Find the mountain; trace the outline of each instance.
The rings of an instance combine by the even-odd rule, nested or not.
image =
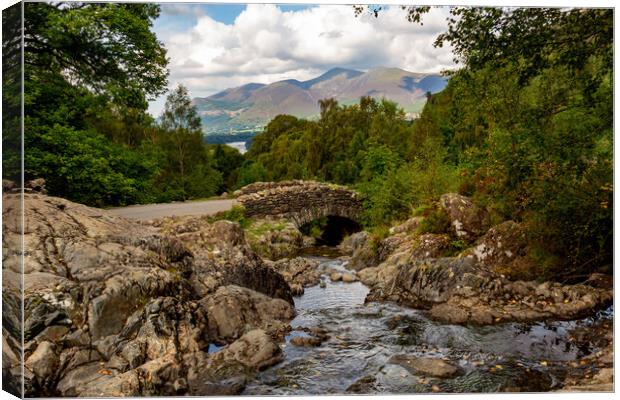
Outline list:
[[[319,112],[318,100],[334,97],[342,104],[356,104],[361,96],[370,96],[378,99],[385,98],[396,102],[412,117],[421,110],[426,100],[426,92],[434,93],[442,90],[447,85],[447,79],[438,74],[415,73],[396,68],[379,67],[365,72],[350,69],[334,68],[315,78],[305,81],[290,79],[267,84],[252,83],[228,89],[208,97],[192,99],[202,120],[205,133],[209,135],[225,135],[259,130],[274,117],[279,114],[290,114],[298,117],[311,118],[318,116]]]

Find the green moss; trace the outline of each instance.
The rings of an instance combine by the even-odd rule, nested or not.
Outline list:
[[[245,229],[252,223],[252,220],[246,217],[245,212],[245,208],[239,205],[235,205],[229,211],[221,212],[207,218],[208,223],[212,223],[221,220],[225,220],[239,223],[240,226]]]

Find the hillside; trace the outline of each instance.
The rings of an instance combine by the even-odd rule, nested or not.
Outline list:
[[[396,102],[409,113],[420,112],[426,100],[426,91],[433,93],[440,91],[445,87],[447,79],[439,74],[431,74],[415,73],[396,68],[379,67],[366,72],[341,68],[334,68],[311,80],[301,81],[292,79],[280,81],[269,84],[250,83],[236,88],[231,88],[205,98],[194,98],[193,102],[198,111],[203,123],[203,129],[207,135],[251,131],[263,126],[278,114],[289,114],[298,117],[311,118],[319,114],[318,100],[335,97],[341,104],[349,104],[357,102],[361,96],[370,96],[377,99],[386,98]]]

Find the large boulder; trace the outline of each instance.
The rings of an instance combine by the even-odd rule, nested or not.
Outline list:
[[[512,221],[506,221],[489,229],[482,237],[478,239],[473,247],[465,251],[461,256],[474,258],[479,264],[496,272],[504,275],[512,279],[536,279],[539,271],[535,263],[528,255],[529,244],[527,240],[526,232],[522,225]]]
[[[209,338],[219,343],[229,343],[237,339],[247,332],[259,328],[275,334],[283,331],[288,327],[287,323],[295,316],[295,310],[289,303],[281,299],[275,299],[249,289],[231,285],[221,287],[213,294],[206,297],[199,302],[208,315]]]
[[[390,252],[382,257],[386,258],[378,265],[362,269],[358,272],[358,276],[363,283],[370,287],[387,285],[394,277],[398,269],[398,266],[404,263],[430,258],[436,258],[441,256],[450,247],[451,241],[449,236],[445,234],[429,234],[431,233],[417,236],[407,236],[397,235],[385,239],[386,243],[390,239],[399,245],[391,247]]]
[[[355,253],[359,249],[365,245],[371,237],[369,232],[365,231],[361,231],[352,234],[344,238],[344,240],[340,243],[338,247],[344,254],[351,255]]]
[[[239,224],[228,221],[209,222],[209,217],[187,217],[169,217],[154,221],[152,225],[158,228],[160,232],[173,235],[190,249],[195,257],[190,282],[197,293],[202,297],[215,291],[219,286],[232,285],[246,287],[271,297],[277,297],[293,304],[290,288],[282,275],[269,266],[249,245],[244,231]]]
[[[483,234],[488,226],[488,215],[486,211],[476,206],[468,197],[455,193],[448,193],[442,195],[439,202],[442,208],[449,218],[451,223],[452,233],[458,238],[467,241],[472,241],[479,236]]]
[[[319,268],[319,261],[301,257],[297,257],[292,259],[283,259],[271,264],[272,268],[279,272],[290,285],[299,285],[302,287],[308,287],[317,285],[320,280],[322,271]]]
[[[354,251],[348,264],[347,263],[347,268],[358,271],[370,267],[376,267],[384,261],[395,251],[402,245],[408,241],[407,238],[400,236],[389,236],[386,238],[381,240],[375,237],[370,238]]]
[[[253,221],[251,225],[246,229],[248,243],[254,251],[262,257],[271,260],[278,260],[283,258],[296,256],[304,246],[304,237],[298,228],[292,223],[285,220],[260,219]]]

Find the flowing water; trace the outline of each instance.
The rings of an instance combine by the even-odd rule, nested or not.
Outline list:
[[[544,391],[554,389],[567,373],[566,361],[576,360],[598,350],[594,345],[578,346],[568,336],[571,329],[614,317],[611,308],[593,318],[576,321],[524,324],[516,323],[482,327],[468,327],[436,323],[426,318],[423,311],[413,310],[388,303],[363,303],[369,289],[359,282],[352,283],[332,282],[325,276],[326,288],[318,286],[307,288],[303,296],[295,298],[297,316],[291,323],[293,330],[283,345],[284,361],[256,376],[246,388],[244,394],[277,395],[292,395],[346,393],[349,386],[358,381],[358,393],[411,393],[436,391],[447,392]],[[401,366],[388,363],[389,358],[397,353],[424,357],[436,357],[451,361],[461,369],[461,375],[450,379],[428,378],[411,374]],[[289,343],[290,337],[307,334],[299,328],[320,327],[326,329],[330,337],[318,347],[298,347]],[[310,257],[318,260],[329,269],[344,270],[344,261],[325,257]]]

